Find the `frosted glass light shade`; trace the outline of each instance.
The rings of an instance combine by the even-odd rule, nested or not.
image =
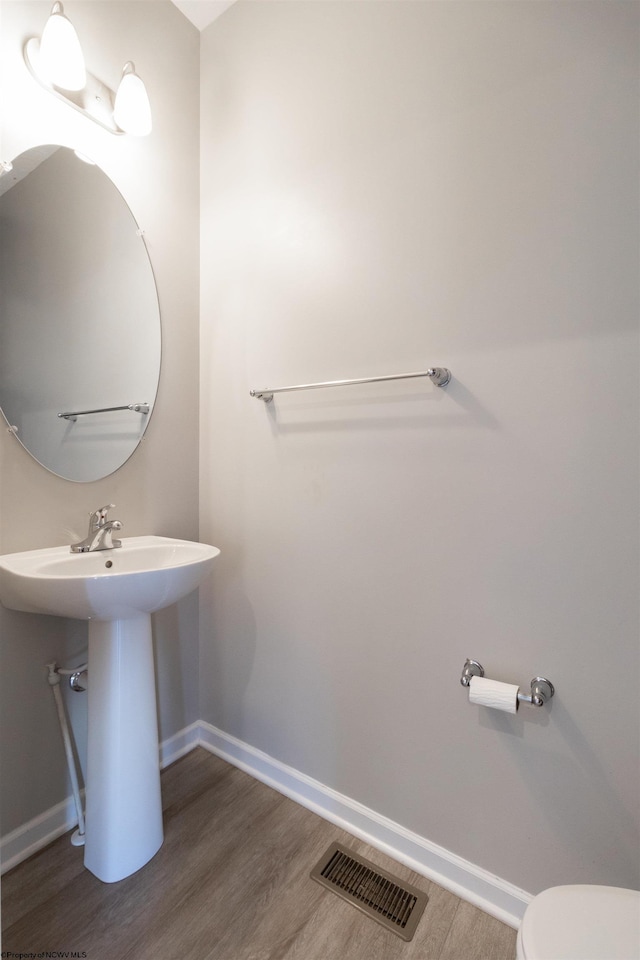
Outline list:
[[[152,128],[152,121],[150,104],[144,83],[136,73],[134,64],[129,61],[123,69],[123,75],[116,93],[114,109],[114,119],[119,128],[130,135],[144,136],[150,133]]]
[[[64,15],[62,3],[56,1],[52,8],[51,14],[45,26],[40,43],[38,69],[43,79],[54,85],[66,90],[82,90],[86,83],[86,74],[84,58],[76,31],[69,19]]]

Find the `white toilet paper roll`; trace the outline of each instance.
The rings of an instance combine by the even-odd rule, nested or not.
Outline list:
[[[519,704],[517,696],[519,689],[517,685],[509,684],[478,676],[472,676],[469,687],[469,698],[470,702],[482,705],[513,714],[517,711]]]

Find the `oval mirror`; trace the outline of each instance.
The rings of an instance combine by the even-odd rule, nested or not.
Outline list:
[[[49,145],[27,150],[14,161],[12,170],[0,177],[0,407],[10,429],[36,461],[54,473],[72,481],[93,481],[113,473],[131,456],[146,429],[156,396],[160,369],[161,339],[158,297],[148,253],[136,221],[120,192],[98,166],[82,160],[69,148]]]

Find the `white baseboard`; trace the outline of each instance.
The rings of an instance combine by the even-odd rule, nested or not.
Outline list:
[[[344,795],[201,720],[199,745],[236,766],[332,823],[359,838],[506,924],[517,929],[532,895],[411,831]]]
[[[184,728],[180,731],[160,744],[160,766],[162,770],[201,744],[201,721],[196,721],[189,726]]]
[[[160,764],[163,769],[197,746],[201,746],[341,828],[354,835],[494,917],[514,928],[518,928],[531,895],[342,794],[203,721],[199,721],[183,729],[160,745]],[[1,873],[6,872],[74,827],[77,822],[73,797],[69,798],[5,836],[0,842]]]
[[[0,872],[3,874],[55,840],[78,824],[74,800],[71,796],[3,837],[0,842]]]

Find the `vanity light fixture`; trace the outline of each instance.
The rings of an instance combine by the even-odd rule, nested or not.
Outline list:
[[[55,1],[41,38],[28,39],[23,51],[26,64],[32,75],[42,87],[116,136],[126,133],[137,136],[148,135],[152,127],[150,104],[143,81],[138,76],[131,60],[125,64],[117,93],[86,70],[81,48],[75,29],[64,13],[62,2]]]
[[[85,163],[89,165],[96,165],[96,162],[92,159],[86,154],[78,150],[74,150],[74,155],[80,160]]]
[[[151,132],[152,126],[150,103],[144,83],[135,71],[135,65],[129,60],[124,66],[121,80],[116,94],[113,114],[115,122],[124,132],[138,136],[145,136]]]
[[[64,14],[62,2],[55,2],[43,31],[39,52],[39,66],[43,79],[56,86],[66,90],[75,91],[82,90],[86,83],[86,71],[84,57],[76,31],[71,22]]]

